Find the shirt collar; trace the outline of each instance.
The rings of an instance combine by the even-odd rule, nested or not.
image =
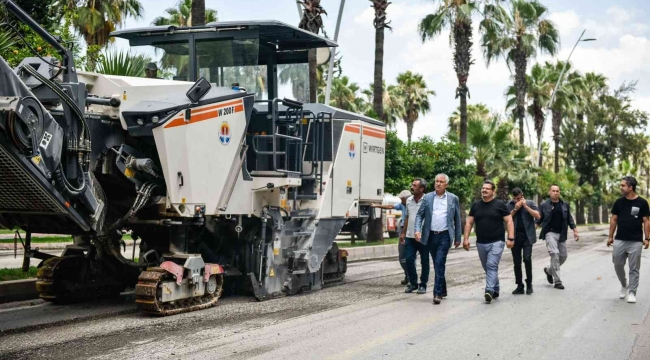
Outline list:
[[[438,195],[434,190],[435,197],[441,199],[445,198],[447,197],[447,193],[445,190],[445,192],[442,196],[438,196]]]

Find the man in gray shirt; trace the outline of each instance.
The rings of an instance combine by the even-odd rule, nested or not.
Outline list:
[[[422,243],[419,238],[415,238],[415,223],[417,214],[422,202],[427,183],[424,179],[417,178],[412,182],[411,191],[413,194],[407,201],[406,205],[407,209],[407,215],[402,233],[401,238],[405,238],[405,255],[409,284],[404,292],[411,293],[416,290],[418,294],[425,294],[430,271],[429,258],[429,249],[426,243]],[[418,252],[420,256],[422,268],[419,287],[417,281],[417,271],[414,263]]]

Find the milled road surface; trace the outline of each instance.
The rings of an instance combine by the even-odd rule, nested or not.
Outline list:
[[[509,250],[505,250],[501,265],[502,297],[487,306],[482,299],[484,277],[476,251],[452,250],[448,260],[449,297],[439,306],[432,305],[431,284],[427,295],[405,294],[399,282],[402,277],[398,261],[373,261],[350,264],[346,280],[341,284],[314,293],[260,302],[244,297],[224,297],[215,308],[164,318],[151,317],[135,313],[131,295],[125,294],[119,299],[64,307],[36,302],[0,306],[0,359],[147,359],[181,358],[186,359],[277,359],[293,357],[304,359],[357,359],[438,357],[442,359],[650,359],[650,321],[645,321],[650,308],[649,265],[641,267],[641,282],[637,304],[630,304],[618,299],[618,284],[611,261],[611,250],[605,247],[605,231],[582,234],[580,243],[569,241],[569,259],[561,269],[566,290],[555,290],[547,283],[542,270],[549,260],[543,242],[534,247],[535,295],[511,296],[514,281]],[[650,250],[646,250],[642,262],[650,261]]]

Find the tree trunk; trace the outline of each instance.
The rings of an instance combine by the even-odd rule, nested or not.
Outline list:
[[[317,103],[317,90],[318,86],[317,79],[317,58],[316,49],[312,49],[308,51],[309,74],[309,103]]]
[[[374,77],[373,102],[373,108],[379,119],[385,122],[383,111],[383,68],[384,46],[384,27],[380,27],[376,28],[375,49]]]
[[[541,168],[543,164],[543,150],[542,148],[539,155],[538,166]],[[541,138],[538,140],[541,141]]]
[[[594,212],[594,205],[592,201],[588,200],[587,203],[587,224],[593,224],[594,222],[594,216],[593,218]]]
[[[559,173],[559,143],[560,141],[559,137],[554,137],[554,144],[555,142],[554,150],[555,154],[554,155],[555,159],[554,160],[554,171],[555,173]]]
[[[584,202],[583,200],[579,200],[577,201],[576,202],[576,209],[575,214],[576,218],[575,219],[576,224],[581,225],[585,224],[586,223],[584,213]]]
[[[515,51],[514,59],[515,69],[515,82],[517,105],[516,110],[519,126],[519,140],[521,145],[523,145],[525,140],[524,135],[524,125],[526,101],[527,86],[526,75],[527,60],[524,52],[518,47]]]
[[[601,213],[599,204],[598,203],[594,201],[592,204],[591,210],[592,212],[591,217],[592,219],[591,223],[598,224],[602,223],[601,222],[600,217]]]
[[[468,120],[467,115],[467,92],[462,92],[458,95],[460,95],[460,121],[459,140],[462,145],[466,145],[467,141],[467,124]]]
[[[601,222],[604,223],[609,223],[609,217],[608,206],[607,204],[603,204],[601,207]]]
[[[192,0],[191,11],[192,26],[198,26],[205,25],[205,0]]]
[[[407,122],[407,137],[409,145],[411,143],[412,135],[413,128],[414,124],[413,122]]]

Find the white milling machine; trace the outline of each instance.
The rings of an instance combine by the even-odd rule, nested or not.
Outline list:
[[[113,36],[129,40],[131,46],[149,46],[163,53],[163,60],[175,64],[174,80],[136,78],[76,72],[70,53],[11,2],[5,1],[6,8],[55,46],[64,59],[57,69],[52,59],[27,58],[13,72],[0,57],[0,210],[0,225],[26,230],[26,265],[30,257],[42,259],[37,286],[43,299],[61,303],[114,295],[129,286],[136,286],[136,302],[142,311],[165,315],[213,306],[223,291],[250,291],[260,300],[322,288],[326,283],[343,279],[348,255],[333,242],[345,224],[370,217],[370,202],[380,202],[383,197],[385,129],[381,122],[324,105],[278,98],[278,66],[295,66],[306,79],[308,49],[337,46],[329,40],[276,21],[215,23],[189,29],[166,26],[113,32]],[[30,233],[71,233],[76,241],[58,258],[30,249]],[[139,260],[124,259],[120,251],[122,234],[127,231],[141,241]],[[239,83],[246,91],[230,84]]]

